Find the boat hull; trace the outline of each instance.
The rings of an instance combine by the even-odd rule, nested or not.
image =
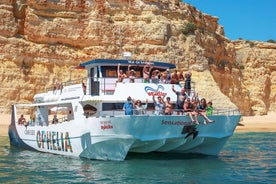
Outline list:
[[[9,128],[9,132],[10,140],[12,145],[28,149],[57,154],[101,160],[124,160],[129,152],[140,153],[158,152],[179,153],[196,153],[210,155],[218,155],[228,139],[233,133],[240,119],[240,115],[234,115],[230,116],[222,115],[209,116],[216,122],[205,125],[201,124],[196,126],[191,123],[188,116],[157,116],[153,115],[137,116],[124,116],[90,117],[77,121],[76,120],[56,125],[42,126],[22,126],[12,123]],[[202,117],[199,117],[200,122],[203,122]]]

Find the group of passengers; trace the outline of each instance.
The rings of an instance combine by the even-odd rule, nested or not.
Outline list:
[[[35,116],[33,115],[30,116],[30,120],[28,121],[26,121],[26,120],[23,114],[22,114],[18,120],[18,125],[22,125],[26,126],[30,125],[33,126],[35,121]],[[53,119],[52,120],[52,124],[56,124],[59,123],[57,116],[58,115],[54,115]],[[41,120],[38,120],[39,124],[42,125]],[[38,119],[41,119],[39,116]]]
[[[125,115],[141,115],[146,114],[147,104],[148,106],[148,100],[145,101],[147,102],[143,105],[142,106],[141,100],[137,100],[133,99],[129,96],[126,103],[124,103],[123,108],[124,112],[125,110]]]
[[[207,115],[212,115],[213,111],[212,101],[207,103],[205,98],[200,99],[196,96],[189,98],[185,92],[185,91],[184,87],[180,92],[176,92],[173,86],[173,92],[174,90],[177,95],[176,108],[174,109],[174,105],[170,102],[170,97],[166,97],[166,101],[164,101],[165,96],[162,97],[160,96],[157,97],[157,101],[155,96],[152,97],[154,104],[154,114],[157,115],[173,115],[174,110],[177,112],[177,115],[185,115],[189,116],[192,122],[196,124],[199,124],[198,117],[199,115],[203,116],[204,122],[203,120],[203,124],[211,123],[215,121],[209,119]],[[147,99],[145,104],[141,104],[141,100],[136,100],[132,98],[129,96],[126,103],[124,103],[123,108],[124,112],[125,110],[125,115],[142,115],[146,114],[146,112],[148,104],[148,100]]]
[[[186,72],[188,73],[183,74],[183,71],[179,72],[176,69],[172,74],[168,68],[166,71],[162,72],[157,69],[153,70],[153,66],[148,62],[143,68],[143,83],[154,83],[173,84],[178,84],[182,82],[183,81],[185,81],[185,85],[187,88],[192,85],[191,84],[191,72]],[[121,68],[120,70],[120,64],[118,64],[117,71],[118,78],[117,82],[123,82],[125,78],[129,78],[129,82],[134,84],[136,77],[136,73],[134,69],[131,69],[131,65],[128,66],[128,70],[125,74]],[[190,90],[187,92],[190,93]]]
[[[190,98],[189,94],[185,88],[185,87],[180,90],[182,91],[176,91],[174,88],[174,84],[172,87],[172,91],[177,95],[175,107],[172,103],[171,104],[170,97],[166,97],[166,101],[164,100],[165,96],[158,96],[156,100],[156,96],[152,96],[153,101],[155,110],[154,113],[156,115],[173,115],[173,112],[176,111],[177,115],[185,115],[189,116],[189,117],[193,123],[198,124],[199,124],[198,117],[199,115],[203,117],[204,120],[203,123],[204,124],[215,122],[213,120],[209,119],[207,115],[212,115],[213,113],[213,108],[212,103],[211,101],[207,103],[205,98],[203,98],[199,99],[197,94],[196,94],[191,97]],[[132,99],[130,96],[127,98],[127,102],[123,105],[123,110],[125,111],[125,115],[139,115],[146,114],[146,110],[148,105],[148,100],[145,101],[147,102],[143,105],[141,104],[141,100],[136,100]]]
[[[172,90],[177,96],[176,103],[176,107],[177,115],[183,115],[184,113],[189,116],[192,122],[196,124],[199,124],[198,120],[198,116],[200,115],[203,116],[204,119],[203,124],[212,123],[213,121],[208,118],[207,115],[212,115],[213,113],[213,108],[212,103],[210,100],[207,104],[206,101],[206,99],[204,98],[199,99],[198,95],[195,93],[191,98],[190,96],[190,92],[186,90],[186,88],[185,87],[180,90],[182,91],[176,91],[174,88],[174,86],[172,86]]]
[[[147,99],[145,104],[141,104],[141,100],[136,100],[130,97],[130,96],[127,98],[127,102],[123,104],[123,110],[125,111],[125,115],[141,115],[146,114],[147,109],[148,105],[148,101]],[[155,96],[152,97],[153,100],[155,109],[154,114],[157,115],[172,115],[173,113],[173,106],[170,101],[170,97],[167,97],[165,102],[164,99],[165,96],[162,96],[164,97],[158,96],[156,101]]]

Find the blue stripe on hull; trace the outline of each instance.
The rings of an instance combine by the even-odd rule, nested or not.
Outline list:
[[[17,147],[31,150],[35,150],[35,149],[31,147],[24,143],[22,139],[20,138],[16,129],[14,125],[10,125],[9,127],[8,136],[9,134],[10,143],[12,146],[16,146]]]

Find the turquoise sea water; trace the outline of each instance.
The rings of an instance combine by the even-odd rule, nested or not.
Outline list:
[[[221,153],[217,157],[213,156],[167,154],[154,153],[148,154],[131,154],[127,156],[126,160],[121,162],[111,161],[101,161],[73,158],[62,156],[17,149],[10,147],[8,137],[0,137],[0,183],[97,183],[143,183],[147,184],[156,183],[186,183],[191,184],[204,183],[240,183],[244,184],[255,183],[265,183],[272,184],[276,183],[276,133],[235,133],[228,141]]]

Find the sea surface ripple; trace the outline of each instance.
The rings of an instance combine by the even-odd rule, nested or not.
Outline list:
[[[276,133],[235,133],[228,141],[219,156],[208,156],[196,155],[159,153],[141,154],[129,154],[125,161],[100,161],[68,157],[63,156],[18,149],[10,146],[8,137],[0,137],[0,183],[19,183],[23,184],[28,183],[88,183],[144,183],[153,184],[158,183],[163,184],[174,183],[186,183],[191,184],[204,183],[240,183],[245,184],[249,183],[272,184],[276,183]]]

